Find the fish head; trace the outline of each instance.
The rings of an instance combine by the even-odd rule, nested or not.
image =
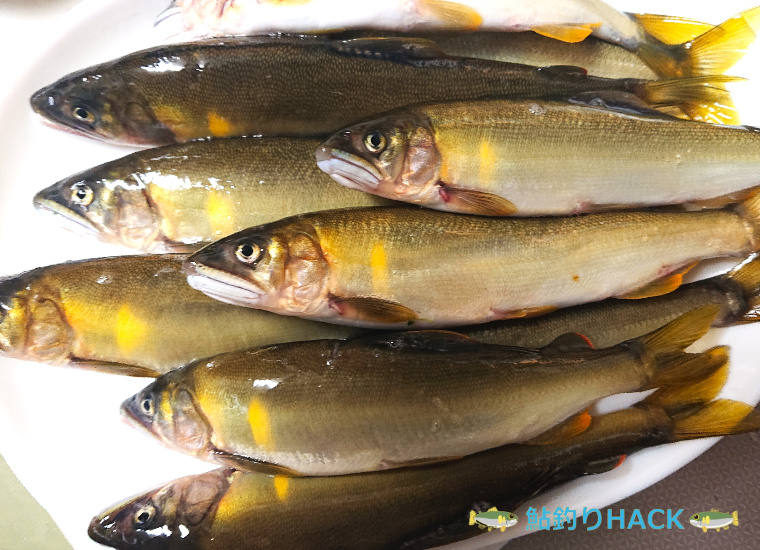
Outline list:
[[[173,132],[156,118],[137,86],[131,85],[128,71],[123,73],[105,64],[68,75],[51,85],[44,87],[33,94],[30,101],[33,110],[42,117],[45,123],[68,132],[92,138],[134,145],[172,143],[176,141]]]
[[[36,270],[18,276],[0,278],[0,353],[9,357],[55,364],[62,364],[70,357],[74,341],[73,332],[60,306],[60,297],[52,290],[39,283],[36,275],[41,270]]]
[[[690,524],[696,527],[704,527],[709,525],[709,512],[703,512],[692,515],[689,519]]]
[[[168,550],[186,547],[188,537],[193,531],[210,525],[213,521],[219,502],[229,487],[233,474],[231,470],[220,469],[208,473],[179,479],[115,506],[94,517],[89,526],[88,533],[91,539],[101,544],[120,549]]]
[[[236,305],[283,312],[298,313],[307,312],[326,292],[328,268],[316,233],[310,225],[295,219],[287,219],[279,222],[241,231],[205,247],[188,258],[184,264],[190,286],[218,300]]]
[[[146,187],[132,168],[122,164],[110,163],[71,176],[39,192],[34,198],[34,206],[38,211],[52,216],[66,228],[76,233],[96,237],[103,241],[145,251],[164,251],[156,249],[162,245],[160,215],[152,206],[147,194]]]
[[[211,429],[193,393],[180,382],[175,380],[178,371],[174,371],[162,376],[141,391],[122,403],[121,410],[127,421],[151,434],[168,447],[202,458],[210,447]]]
[[[347,187],[393,199],[426,204],[437,195],[441,168],[441,157],[435,143],[435,136],[428,122],[414,113],[400,113],[350,127],[332,136],[319,148],[316,154],[319,167],[339,183]]]

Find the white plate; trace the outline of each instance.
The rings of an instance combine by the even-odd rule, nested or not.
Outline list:
[[[0,359],[0,451],[21,481],[52,516],[76,550],[93,550],[100,547],[86,537],[86,528],[92,516],[113,503],[173,478],[207,470],[212,466],[170,451],[120,422],[118,409],[121,401],[143,387],[148,381]],[[26,74],[9,76],[16,81],[0,104],[0,183],[0,275],[9,275],[40,266],[76,259],[126,253],[122,250],[69,234],[34,212],[30,201],[36,191],[72,173],[128,153],[128,149],[110,146],[49,129],[38,123],[27,104],[30,93],[68,72],[157,43],[151,20],[163,8],[164,0],[87,0],[54,23],[57,30],[30,39],[45,41],[49,45],[38,59],[27,59]],[[588,477],[558,489],[530,503],[535,507],[601,508],[641,490],[663,478],[704,452],[715,440],[677,444],[636,454],[610,474]],[[760,373],[755,366],[752,338],[757,338],[758,328],[747,326],[712,332],[699,346],[703,348],[719,342],[732,345],[732,372],[723,395],[755,404],[760,400]],[[630,11],[679,14],[716,23],[750,6],[746,1],[725,0],[715,10],[706,3],[671,0],[624,3],[618,0],[614,6]],[[735,95],[745,122],[760,125],[760,113],[755,103],[760,91],[757,82],[738,86]],[[518,526],[502,534],[497,531],[451,547],[459,550],[487,547],[526,531]],[[760,44],[730,73],[759,79]]]

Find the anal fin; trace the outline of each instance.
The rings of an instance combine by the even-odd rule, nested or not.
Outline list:
[[[444,184],[440,184],[439,193],[444,202],[448,205],[450,210],[463,213],[486,216],[510,216],[515,214],[519,211],[514,204],[505,198],[489,193],[468,189],[461,188]]]
[[[622,455],[611,457],[607,459],[601,459],[587,463],[584,473],[587,475],[598,474],[613,470],[622,464],[627,457],[627,455],[623,454]]]
[[[569,43],[574,43],[581,42],[594,32],[593,31],[601,26],[601,22],[597,23],[577,24],[570,24],[542,25],[531,28],[531,30],[543,36]]]
[[[587,410],[579,414],[571,417],[560,424],[527,441],[521,443],[529,445],[551,445],[567,441],[586,431],[590,425],[592,419]]]
[[[662,278],[651,282],[639,288],[617,297],[624,299],[640,299],[664,295],[669,293],[680,287],[683,281],[683,276],[695,266],[699,262],[693,262],[685,267],[673,272]]]
[[[413,310],[397,303],[373,297],[347,297],[331,296],[329,300],[330,308],[344,318],[377,323],[406,323],[411,324],[420,317]]]

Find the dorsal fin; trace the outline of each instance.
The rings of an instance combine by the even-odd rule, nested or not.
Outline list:
[[[594,349],[592,342],[585,336],[579,333],[567,333],[559,336],[543,348],[543,351],[564,352],[576,350],[585,350]]]
[[[554,65],[550,66],[540,67],[538,70],[542,75],[553,78],[561,78],[565,79],[570,78],[585,78],[589,72],[586,69],[578,66],[566,65]]]
[[[402,64],[416,65],[433,60],[445,60],[450,58],[435,42],[425,39],[388,37],[390,38],[363,38],[331,42],[333,50],[342,55],[372,59],[380,59]]]
[[[421,331],[400,332],[387,334],[374,334],[357,337],[364,343],[385,346],[396,349],[412,349],[436,351],[443,351],[469,344],[480,344],[476,341],[457,332],[440,330],[425,330]]]

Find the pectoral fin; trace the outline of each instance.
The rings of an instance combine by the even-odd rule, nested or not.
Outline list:
[[[461,188],[442,184],[439,191],[441,197],[451,210],[463,213],[486,216],[510,216],[515,214],[519,211],[514,204],[505,198],[492,194],[474,190]]]
[[[683,276],[695,266],[699,262],[694,262],[664,277],[618,297],[624,299],[640,299],[664,295],[673,291],[680,287],[683,281]]]
[[[136,377],[146,377],[155,378],[161,375],[162,373],[149,368],[140,366],[125,364],[114,362],[80,359],[75,357],[69,360],[68,365],[87,370],[105,373]]]
[[[441,21],[447,28],[454,29],[476,30],[483,24],[483,18],[477,11],[465,5],[455,2],[443,0],[418,0],[418,4],[422,10],[428,12],[435,18]]]
[[[230,453],[216,449],[212,450],[213,458],[219,463],[240,470],[261,473],[267,475],[282,475],[290,477],[302,477],[301,473],[286,467]]]
[[[579,24],[571,24],[543,25],[535,27],[531,29],[538,34],[568,43],[576,43],[582,41],[594,32],[593,31],[601,26],[601,23]]]
[[[346,298],[333,295],[330,299],[330,308],[344,318],[362,321],[393,324],[405,322],[411,324],[419,318],[414,311],[398,303],[371,297],[356,297]]]
[[[458,460],[462,458],[461,456],[452,456],[450,457],[432,457],[417,459],[401,462],[389,460],[383,460],[379,463],[378,468],[379,470],[383,470],[400,468],[425,466],[437,464],[454,460]]]
[[[495,319],[511,319],[524,318],[538,316],[547,314],[557,310],[558,308],[554,306],[539,306],[539,307],[508,310],[491,310]]]
[[[587,411],[572,417],[551,429],[527,441],[522,444],[535,445],[550,445],[565,442],[582,433],[588,428],[591,422],[591,416]]]

